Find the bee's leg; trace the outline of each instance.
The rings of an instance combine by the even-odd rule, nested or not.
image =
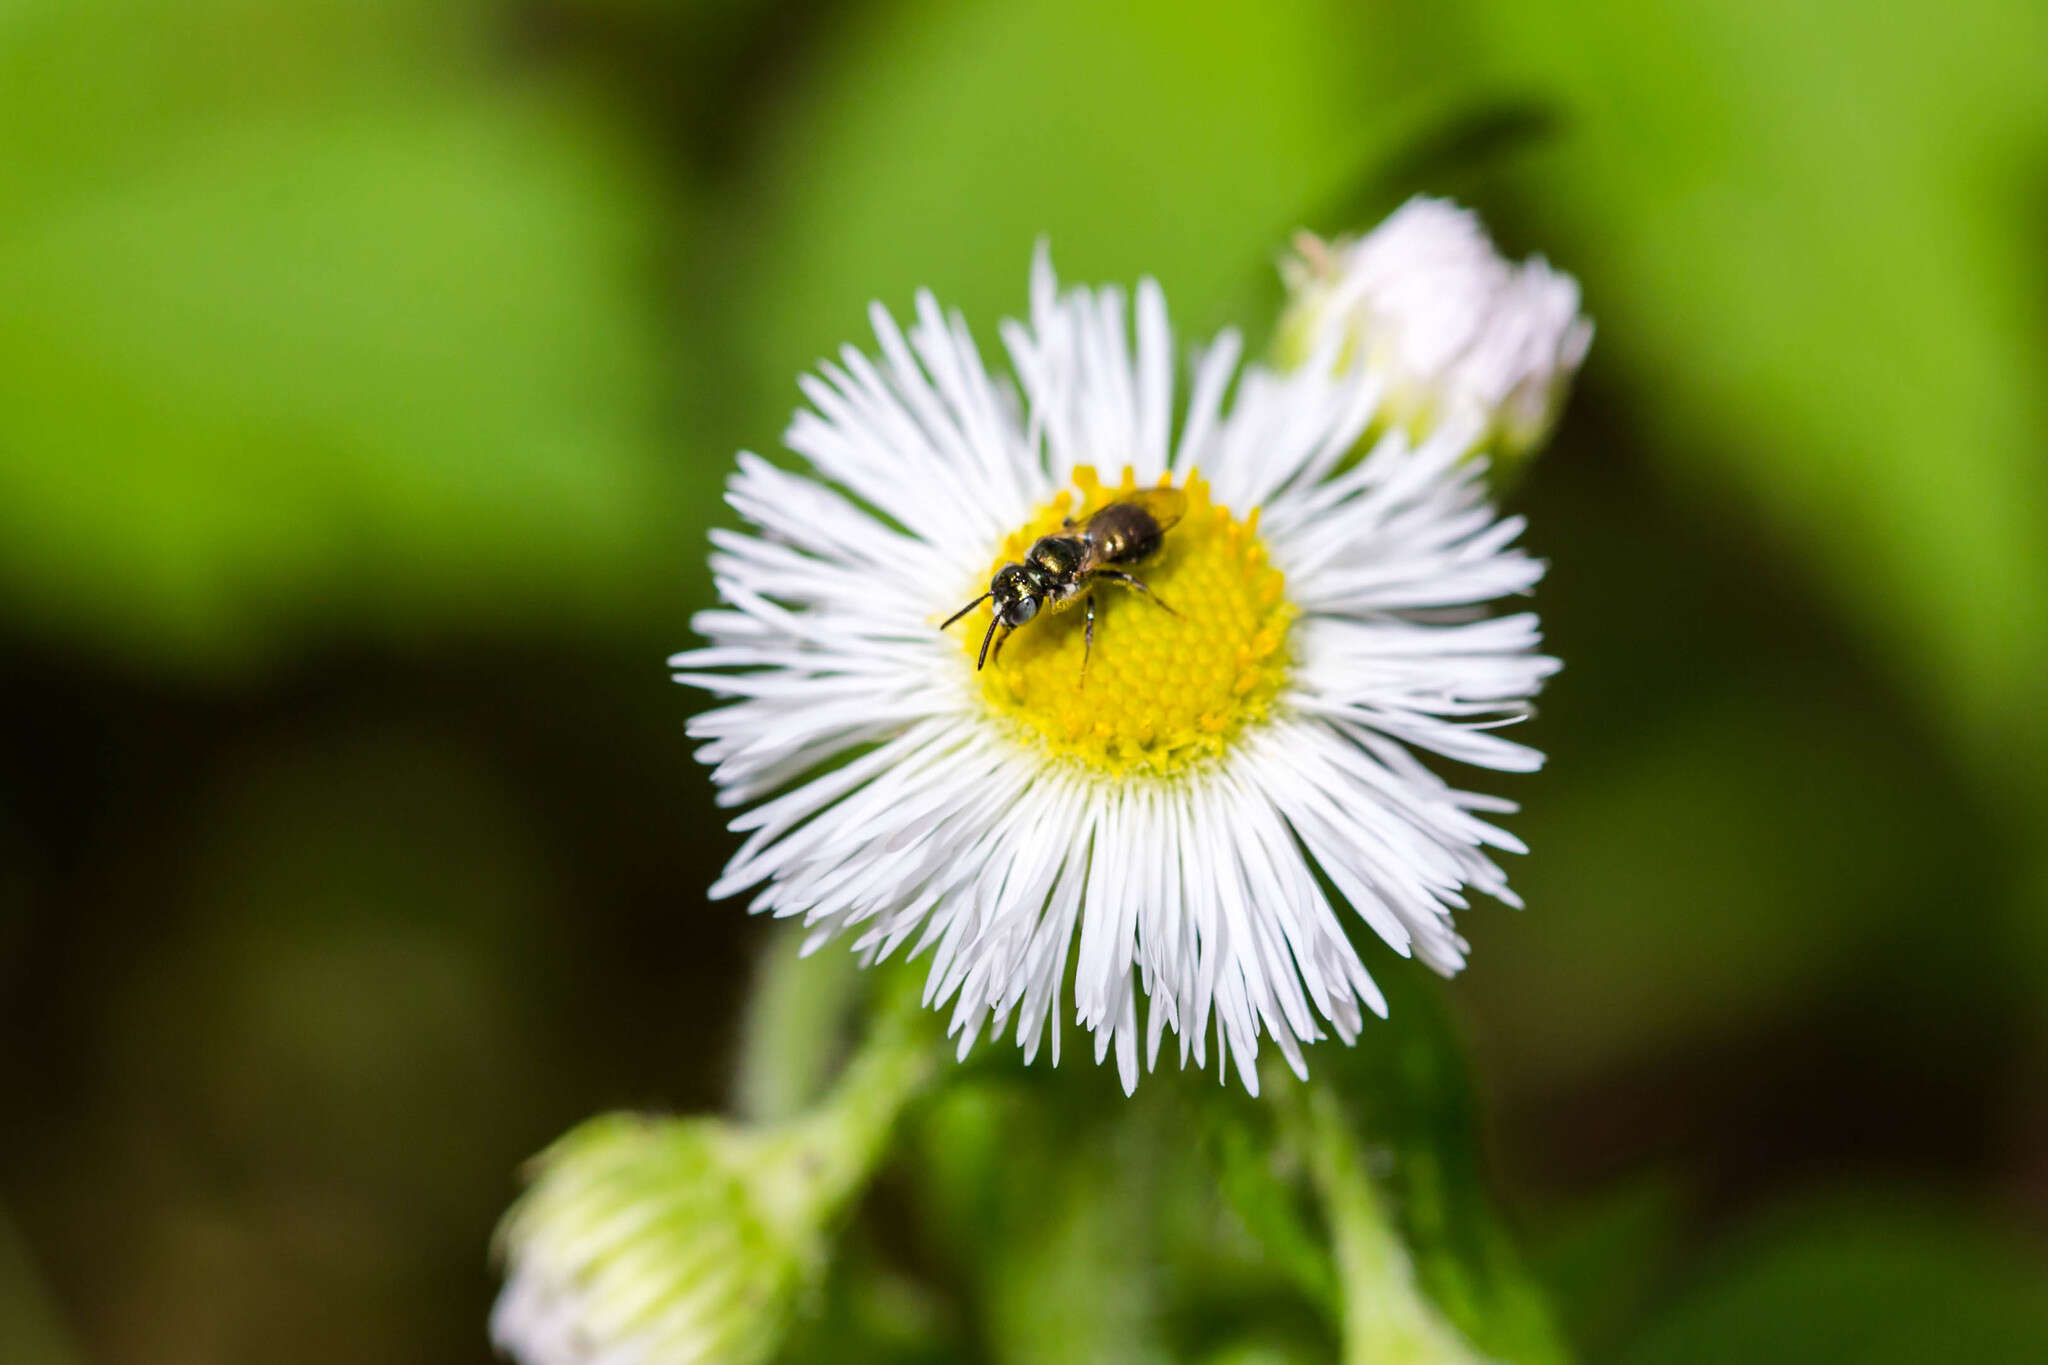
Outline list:
[[[1084,600],[1084,652],[1081,670],[1081,678],[1084,683],[1090,655],[1092,651],[1092,641],[1095,624],[1096,602],[1092,591]]]
[[[1172,615],[1179,615],[1143,582],[1127,573],[1111,569],[1100,569],[1092,576],[1099,579],[1107,579],[1139,594]]]

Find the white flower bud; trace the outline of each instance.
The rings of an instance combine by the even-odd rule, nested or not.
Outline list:
[[[499,1231],[508,1276],[489,1324],[495,1345],[523,1365],[688,1365],[689,1361],[737,1365],[766,1360],[780,1342],[799,1293],[825,1262],[824,1240],[802,1188],[802,1162],[786,1137],[754,1134],[715,1120],[664,1120],[614,1113],[589,1121],[567,1134],[538,1160],[539,1174]]]
[[[1385,414],[1420,437],[1449,418],[1472,415],[1485,431],[1480,443],[1505,460],[1526,456],[1545,439],[1592,337],[1592,324],[1580,314],[1578,283],[1537,256],[1517,265],[1501,257],[1475,215],[1444,200],[1417,197],[1363,238],[1323,241],[1305,232],[1296,240],[1298,255],[1281,264],[1290,297],[1278,335],[1279,359],[1291,368],[1320,353],[1339,364],[1358,363],[1386,384]]]

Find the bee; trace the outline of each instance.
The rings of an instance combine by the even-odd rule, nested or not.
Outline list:
[[[1096,610],[1094,587],[1107,582],[1137,593],[1170,614],[1178,615],[1143,582],[1115,566],[1139,564],[1159,551],[1166,534],[1183,516],[1186,500],[1182,490],[1162,487],[1124,494],[1079,523],[1067,518],[1063,531],[1039,538],[1020,561],[1003,565],[991,579],[990,588],[953,615],[939,628],[944,631],[984,601],[993,598],[992,619],[977,660],[977,671],[990,659],[992,642],[997,659],[1008,635],[1046,609],[1056,613],[1081,602],[1085,609],[1083,673],[1091,650]]]

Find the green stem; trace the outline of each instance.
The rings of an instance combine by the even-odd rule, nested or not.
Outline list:
[[[758,1208],[793,1239],[800,1243],[827,1228],[856,1200],[887,1153],[896,1122],[937,1073],[940,1058],[935,1017],[922,1008],[916,992],[885,976],[875,987],[868,1032],[825,1096],[806,1111],[771,1127],[747,1151],[741,1170],[753,1187]]]
[[[1278,1097],[1285,1125],[1302,1152],[1329,1229],[1340,1287],[1344,1365],[1475,1365],[1482,1360],[1422,1293],[1411,1258],[1361,1162],[1353,1132],[1335,1095],[1318,1087],[1298,1087],[1292,1096]]]
[[[886,980],[877,992],[869,1032],[818,1109],[800,1125],[818,1138],[811,1157],[818,1164],[818,1188],[834,1209],[860,1190],[884,1155],[898,1118],[926,1087],[938,1069],[940,1054],[935,1017],[923,1007],[917,994]]]
[[[798,954],[805,932],[798,925],[773,932],[763,946],[745,1008],[733,1097],[735,1112],[750,1123],[773,1123],[793,1119],[818,1099],[844,1047],[847,1019],[860,987],[860,970],[854,955],[833,944],[807,958]]]

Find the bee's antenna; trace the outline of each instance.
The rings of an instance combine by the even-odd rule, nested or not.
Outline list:
[[[970,612],[983,601],[990,597],[992,593],[984,592],[945,621],[939,629],[943,631]]]
[[[997,628],[1000,623],[997,619],[992,619],[989,629],[984,639],[977,662],[977,672],[981,669],[988,656],[990,644],[994,638]]]

